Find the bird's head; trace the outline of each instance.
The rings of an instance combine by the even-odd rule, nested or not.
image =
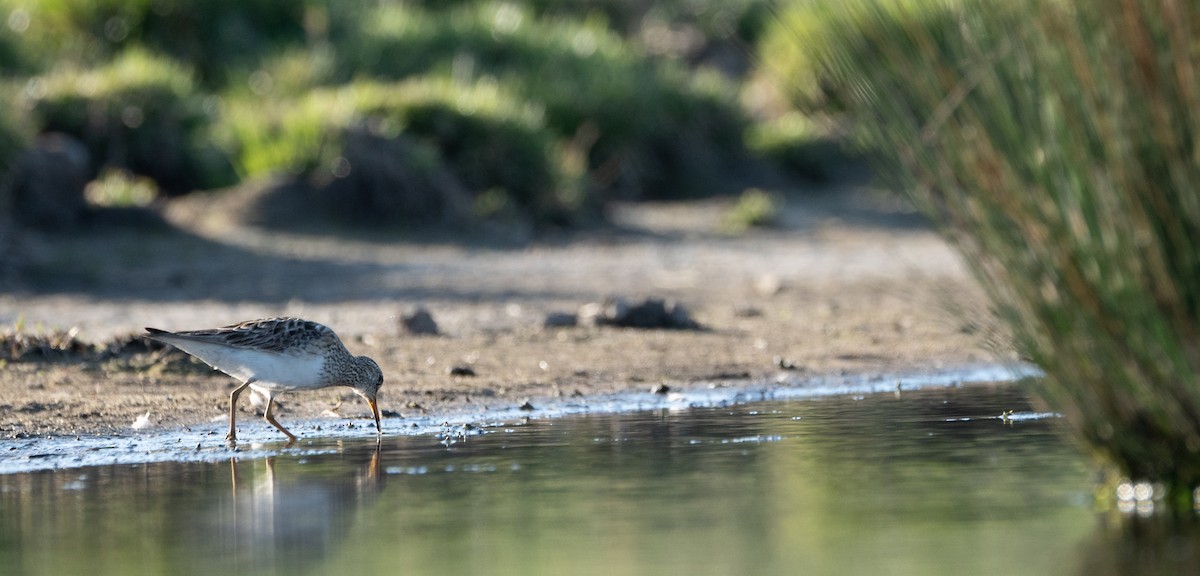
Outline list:
[[[359,369],[359,378],[354,388],[369,404],[376,424],[377,432],[381,433],[380,414],[377,402],[378,391],[383,386],[383,374],[377,363],[371,358],[364,356],[360,356],[355,358]]]

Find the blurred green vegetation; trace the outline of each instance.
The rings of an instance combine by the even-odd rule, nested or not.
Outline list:
[[[115,169],[107,169],[89,184],[84,193],[89,203],[96,206],[111,207],[129,207],[146,206],[154,200],[158,191],[157,187],[149,178],[134,176],[126,172]]]
[[[0,182],[1,184],[14,158],[27,145],[29,140],[28,136],[11,116],[5,114],[0,116]],[[0,203],[1,208],[4,203]]]
[[[30,82],[25,92],[25,101],[34,123],[43,131],[71,134],[83,142],[98,165],[124,168],[153,178],[164,190],[179,192],[229,185],[234,181],[232,171],[220,151],[208,143],[208,131],[216,111],[205,112],[203,97],[197,94],[190,71],[176,62],[133,48],[102,65],[87,69],[59,68]]]
[[[302,43],[308,38],[307,17],[313,8],[328,9],[336,4],[325,6],[312,2],[281,0],[215,0],[200,2],[184,0],[0,0],[9,31],[19,36],[25,66],[43,70],[65,63],[80,68],[100,65],[128,49],[135,48],[164,55],[194,69],[204,87],[215,88],[228,81],[228,74],[254,65],[261,57],[288,43]]]
[[[17,109],[26,113],[30,132],[66,132],[83,142],[92,154],[93,174],[110,167],[149,177],[168,194],[223,187],[247,178],[283,173],[323,187],[349,130],[364,130],[379,139],[421,143],[396,147],[397,161],[451,172],[473,196],[480,214],[506,204],[536,222],[567,222],[594,215],[611,199],[687,198],[741,190],[747,178],[773,164],[808,178],[825,174],[821,133],[771,128],[791,107],[777,98],[765,105],[749,96],[766,76],[757,72],[756,42],[768,36],[773,14],[768,0],[629,2],[625,0],[528,1],[460,0],[456,2],[227,0],[196,2],[175,0],[0,0],[0,83]]]
[[[859,143],[880,159],[886,171],[959,247],[1014,331],[1022,351],[1049,374],[1036,384],[1045,400],[1064,413],[1079,437],[1122,475],[1165,483],[1174,502],[1190,513],[1194,490],[1200,483],[1200,216],[1199,125],[1195,120],[1200,103],[1196,30],[1200,30],[1200,8],[1187,4],[1102,0],[1085,4],[978,0],[916,0],[905,2],[822,2],[788,16],[788,23],[818,19],[823,26],[800,42],[804,54],[795,59],[798,70],[822,87],[803,98],[808,104],[846,110]],[[797,35],[809,31],[797,23]]]
[[[404,136],[425,145],[419,157],[412,157],[413,148],[402,149],[409,157],[394,159],[399,163],[409,163],[427,174],[444,165],[468,188],[483,196],[492,189],[540,220],[559,218],[579,206],[578,175],[567,174],[557,149],[558,143],[546,130],[540,109],[513,106],[521,101],[512,98],[495,84],[485,82],[467,86],[440,79],[419,79],[396,83],[359,82],[335,88],[313,90],[300,100],[264,110],[251,100],[229,107],[224,137],[237,152],[237,163],[248,176],[285,172],[305,174],[327,181],[336,177],[338,164],[352,162],[344,170],[356,170],[354,159],[346,157],[346,138],[353,133],[364,133],[384,142]]]
[[[365,72],[376,78],[394,79],[429,74],[462,82],[480,77],[493,78],[519,100],[545,109],[546,129],[559,138],[575,138],[588,146],[588,168],[593,171],[592,185],[628,197],[685,197],[707,192],[702,187],[720,176],[722,164],[730,164],[741,151],[741,129],[746,125],[736,101],[736,91],[716,75],[691,73],[674,61],[650,59],[642,50],[608,30],[601,22],[538,19],[532,12],[513,4],[469,4],[446,13],[390,5],[368,13],[336,70],[342,75]]]
[[[758,188],[750,188],[742,192],[737,201],[729,210],[723,218],[721,227],[727,232],[737,234],[756,227],[763,228],[770,227],[778,224],[779,213],[782,207],[783,201],[779,196]]]

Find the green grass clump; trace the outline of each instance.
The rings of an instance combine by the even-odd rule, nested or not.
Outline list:
[[[507,3],[520,6],[521,10],[540,20],[553,21],[589,21],[599,24],[653,54],[704,59],[719,51],[713,46],[723,44],[744,48],[754,44],[770,19],[772,2],[768,0],[660,0],[653,2],[631,2],[627,0],[522,0]],[[406,4],[432,10],[494,7],[502,2],[491,0],[406,0]]]
[[[135,176],[121,170],[111,169],[106,169],[94,180],[87,185],[84,191],[85,198],[90,205],[104,207],[141,207],[149,205],[156,199],[158,192],[154,182],[147,178]]]
[[[1048,373],[1036,388],[1066,419],[1078,436],[1122,474],[1166,483],[1175,501],[1191,509],[1191,490],[1200,484],[1200,226],[1200,147],[1195,110],[1200,109],[1200,59],[1195,51],[1200,9],[1190,4],[1099,1],[1086,3],[932,1],[881,6],[877,2],[828,3],[821,14],[828,27],[820,42],[812,42],[813,58],[854,117],[862,140],[963,253],[1013,329],[1022,350]]]
[[[624,0],[575,0],[568,2],[556,0],[528,0],[520,3],[539,17],[578,19],[590,17],[601,17],[615,30],[625,33],[637,30],[648,18],[693,25],[712,36],[719,36],[731,33],[743,28],[755,29],[754,22],[764,16],[759,12],[767,7],[758,0],[664,0],[650,4],[631,2]],[[418,0],[410,3],[429,8],[469,5],[494,4],[493,0]]]
[[[894,0],[886,2],[868,2],[853,0],[846,6],[838,6],[829,0],[789,1],[776,10],[775,17],[766,28],[758,45],[758,51],[764,58],[759,73],[780,86],[794,105],[803,111],[811,113],[829,113],[844,110],[853,96],[845,93],[848,88],[839,76],[850,72],[837,64],[829,65],[835,60],[861,60],[870,58],[876,46],[847,37],[845,33],[861,26],[864,31],[883,26],[905,27],[903,21],[936,18],[951,6],[961,5],[964,0]],[[897,27],[895,33],[904,34],[905,30]]]
[[[175,62],[140,51],[130,51],[105,66],[85,70],[63,69],[33,80],[25,93],[34,123],[39,131],[66,133],[78,138],[89,148],[94,165],[119,167],[153,178],[163,190],[176,193],[228,184],[233,174],[217,149],[206,142],[208,126],[211,118],[204,98],[195,91],[190,71]]]
[[[545,128],[543,111],[512,97],[495,83],[455,84],[447,80],[419,79],[396,83],[359,82],[341,88],[315,91],[301,100],[263,111],[253,99],[229,110],[226,129],[244,173],[249,176],[285,172],[302,175],[318,183],[328,180],[335,164],[342,160],[348,133],[364,133],[383,141],[405,138],[419,142],[419,158],[396,159],[432,169],[444,166],[471,192],[486,199],[484,205],[511,203],[523,213],[540,222],[554,221],[582,208],[585,200],[578,173],[565,162],[560,143]]]
[[[225,83],[228,73],[253,66],[261,56],[283,45],[301,43],[310,37],[320,35],[320,22],[328,17],[329,8],[318,2],[295,2],[288,0],[209,0],[198,2],[182,0],[0,0],[0,15],[19,13],[22,20],[21,40],[43,68],[62,63],[83,67],[101,65],[134,47],[165,56],[193,68],[201,86],[213,89]]]
[[[731,233],[741,233],[752,228],[767,228],[777,224],[783,201],[775,194],[756,188],[751,188],[743,191],[738,200],[727,213],[723,219],[721,228]]]
[[[337,68],[343,75],[362,74],[385,80],[431,75],[467,81],[492,78],[515,96],[544,108],[547,127],[560,137],[586,146],[592,186],[617,195],[636,197],[679,197],[709,194],[721,171],[744,152],[740,133],[747,122],[737,105],[733,87],[712,75],[693,76],[675,62],[654,59],[607,29],[602,22],[541,19],[520,4],[490,3],[461,6],[443,12],[393,4],[365,14],[357,35],[340,48]]]
[[[801,2],[795,1],[781,5],[759,42],[759,53],[764,55],[763,65],[757,73],[769,79],[769,83],[784,91],[792,104],[805,111],[820,111],[829,105],[824,90],[829,86],[822,77],[823,69],[819,61],[820,55],[835,48],[826,45],[833,42],[828,36],[829,29],[824,22],[826,11],[819,2]],[[847,50],[852,47],[848,45],[837,45],[836,50]]]

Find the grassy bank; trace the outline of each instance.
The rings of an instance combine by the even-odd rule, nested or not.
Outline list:
[[[1042,396],[1064,415],[1080,439],[1123,475],[1163,482],[1177,502],[1191,508],[1192,489],[1200,483],[1200,258],[1200,198],[1194,183],[1200,181],[1195,115],[1200,100],[1194,30],[1200,29],[1200,11],[1190,5],[1107,1],[1086,4],[930,0],[881,6],[868,1],[811,8],[792,17],[816,17],[826,24],[805,43],[810,69],[825,85],[818,98],[850,111],[860,143],[883,161],[889,175],[932,217],[966,257],[1019,339],[1022,350],[1049,373],[1037,386]]]
[[[438,177],[403,177],[404,188],[425,187],[418,195],[433,196],[453,188],[468,199],[475,217],[505,215],[546,224],[589,220],[611,199],[662,199],[740,193],[749,175],[769,165],[795,168],[799,175],[822,174],[826,149],[810,147],[812,132],[773,129],[775,117],[744,103],[758,41],[767,22],[767,1],[663,2],[648,7],[615,0],[559,4],[536,1],[376,2],[366,0],[287,2],[276,0],[194,2],[119,0],[91,2],[0,0],[0,83],[32,132],[63,132],[82,142],[91,153],[92,175],[117,170],[148,178],[169,195],[229,186],[242,180],[286,175],[322,190],[351,160],[341,153],[349,132],[368,134],[405,173],[425,171]],[[387,160],[381,156],[357,164],[351,197],[380,198],[397,181],[394,173],[358,178]],[[419,213],[396,219],[378,218],[381,225],[427,219],[433,215]]]

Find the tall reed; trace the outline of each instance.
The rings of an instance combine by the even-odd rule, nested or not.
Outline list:
[[[802,39],[813,53],[831,93],[851,111],[860,141],[884,161],[886,169],[961,251],[1014,331],[1021,350],[1046,371],[1047,377],[1036,384],[1042,397],[1060,412],[1084,443],[1126,476],[1163,482],[1175,503],[1191,505],[1192,489],[1200,483],[1200,178],[1200,5],[1176,0],[1094,0],[1087,2],[989,0],[864,2],[832,2],[814,9],[824,23],[819,38]]]

